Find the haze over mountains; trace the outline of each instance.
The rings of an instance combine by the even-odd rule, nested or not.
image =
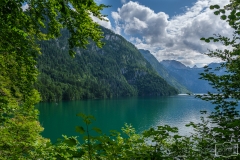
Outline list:
[[[157,61],[157,60],[149,51],[140,49],[140,51],[142,54],[149,62],[155,69],[159,74],[161,76],[171,85],[178,89],[181,93],[191,93],[189,92],[196,93],[207,93],[208,91],[213,92],[215,91],[208,83],[207,81],[200,79],[200,73],[204,73],[204,68],[198,68],[195,66],[192,68],[186,66],[180,62],[175,60],[164,60],[160,62]],[[220,65],[217,63],[213,63],[209,64],[210,67],[215,68]],[[224,72],[225,71],[220,72],[223,74]]]
[[[173,60],[164,60],[160,62],[169,72],[169,74],[176,78],[179,83],[184,86],[190,91],[194,93],[207,93],[208,91],[213,92],[214,92],[214,89],[209,85],[208,81],[207,81],[200,79],[200,73],[202,73],[204,72],[204,68],[200,68],[192,67],[194,68],[187,67],[181,63],[177,61]]]

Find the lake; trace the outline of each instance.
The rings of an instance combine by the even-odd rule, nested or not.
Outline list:
[[[171,96],[167,97],[149,97],[145,98],[141,97],[97,100],[89,100],[71,101],[55,103],[41,103],[36,106],[40,111],[40,122],[45,129],[42,135],[47,138],[50,138],[54,142],[63,135],[74,136],[79,136],[79,134],[75,132],[75,126],[85,126],[81,118],[76,116],[79,112],[89,115],[93,115],[96,119],[91,126],[100,128],[103,132],[108,134],[110,130],[121,130],[125,123],[132,124],[138,133],[155,126],[167,124],[171,126],[178,127],[180,135],[185,135],[192,131],[192,129],[184,126],[190,122],[200,122],[200,110],[205,110],[209,112],[213,111],[214,107],[211,103],[198,99],[193,96]]]

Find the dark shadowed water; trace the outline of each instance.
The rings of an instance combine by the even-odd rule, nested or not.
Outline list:
[[[197,99],[192,96],[171,96],[169,97],[134,98],[115,99],[99,100],[91,100],[71,101],[55,103],[40,103],[37,107],[40,111],[40,122],[45,129],[43,133],[42,133],[44,137],[49,138],[54,142],[63,135],[74,136],[79,136],[75,131],[75,126],[85,126],[81,119],[82,118],[75,116],[80,112],[93,115],[96,119],[92,125],[100,128],[103,132],[108,134],[110,130],[121,130],[125,123],[132,124],[138,133],[155,126],[167,124],[171,126],[178,127],[180,134],[184,135],[192,131],[191,129],[184,126],[191,121],[196,122],[200,122],[200,110],[205,110],[209,112],[213,111],[214,106],[208,102]]]

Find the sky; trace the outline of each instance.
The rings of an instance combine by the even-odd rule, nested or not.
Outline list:
[[[211,58],[203,54],[209,51],[207,50],[224,49],[224,47],[219,43],[207,43],[200,41],[200,38],[205,37],[210,37],[214,34],[219,34],[231,37],[233,32],[226,22],[220,19],[219,16],[214,15],[212,10],[208,7],[213,4],[217,4],[223,6],[229,3],[229,0],[140,0],[136,1],[124,0],[94,0],[99,4],[101,3],[112,6],[103,10],[102,13],[107,15],[108,22],[102,22],[94,18],[94,20],[103,26],[110,29],[116,33],[122,36],[135,45],[137,48],[149,50],[159,61],[166,60],[177,60],[190,67],[196,65],[200,67],[213,62],[220,62],[220,60],[215,58]]]

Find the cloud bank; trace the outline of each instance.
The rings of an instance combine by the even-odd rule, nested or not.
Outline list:
[[[187,8],[185,13],[170,18],[166,13],[162,12],[156,13],[148,7],[141,5],[137,2],[131,2],[126,3],[116,12],[112,12],[112,17],[114,20],[115,32],[129,38],[127,39],[135,44],[138,48],[150,50],[152,53],[159,61],[167,59],[172,59],[177,60],[189,66],[197,65],[202,66],[211,62],[217,62],[220,60],[210,58],[202,54],[208,49],[212,50],[223,48],[219,43],[205,43],[199,40],[202,37],[209,37],[215,34],[219,34],[227,36],[232,36],[232,30],[225,21],[220,20],[220,17],[214,15],[212,10],[208,7],[213,4],[219,4],[223,6],[227,4],[229,0],[198,0],[191,8]]]

